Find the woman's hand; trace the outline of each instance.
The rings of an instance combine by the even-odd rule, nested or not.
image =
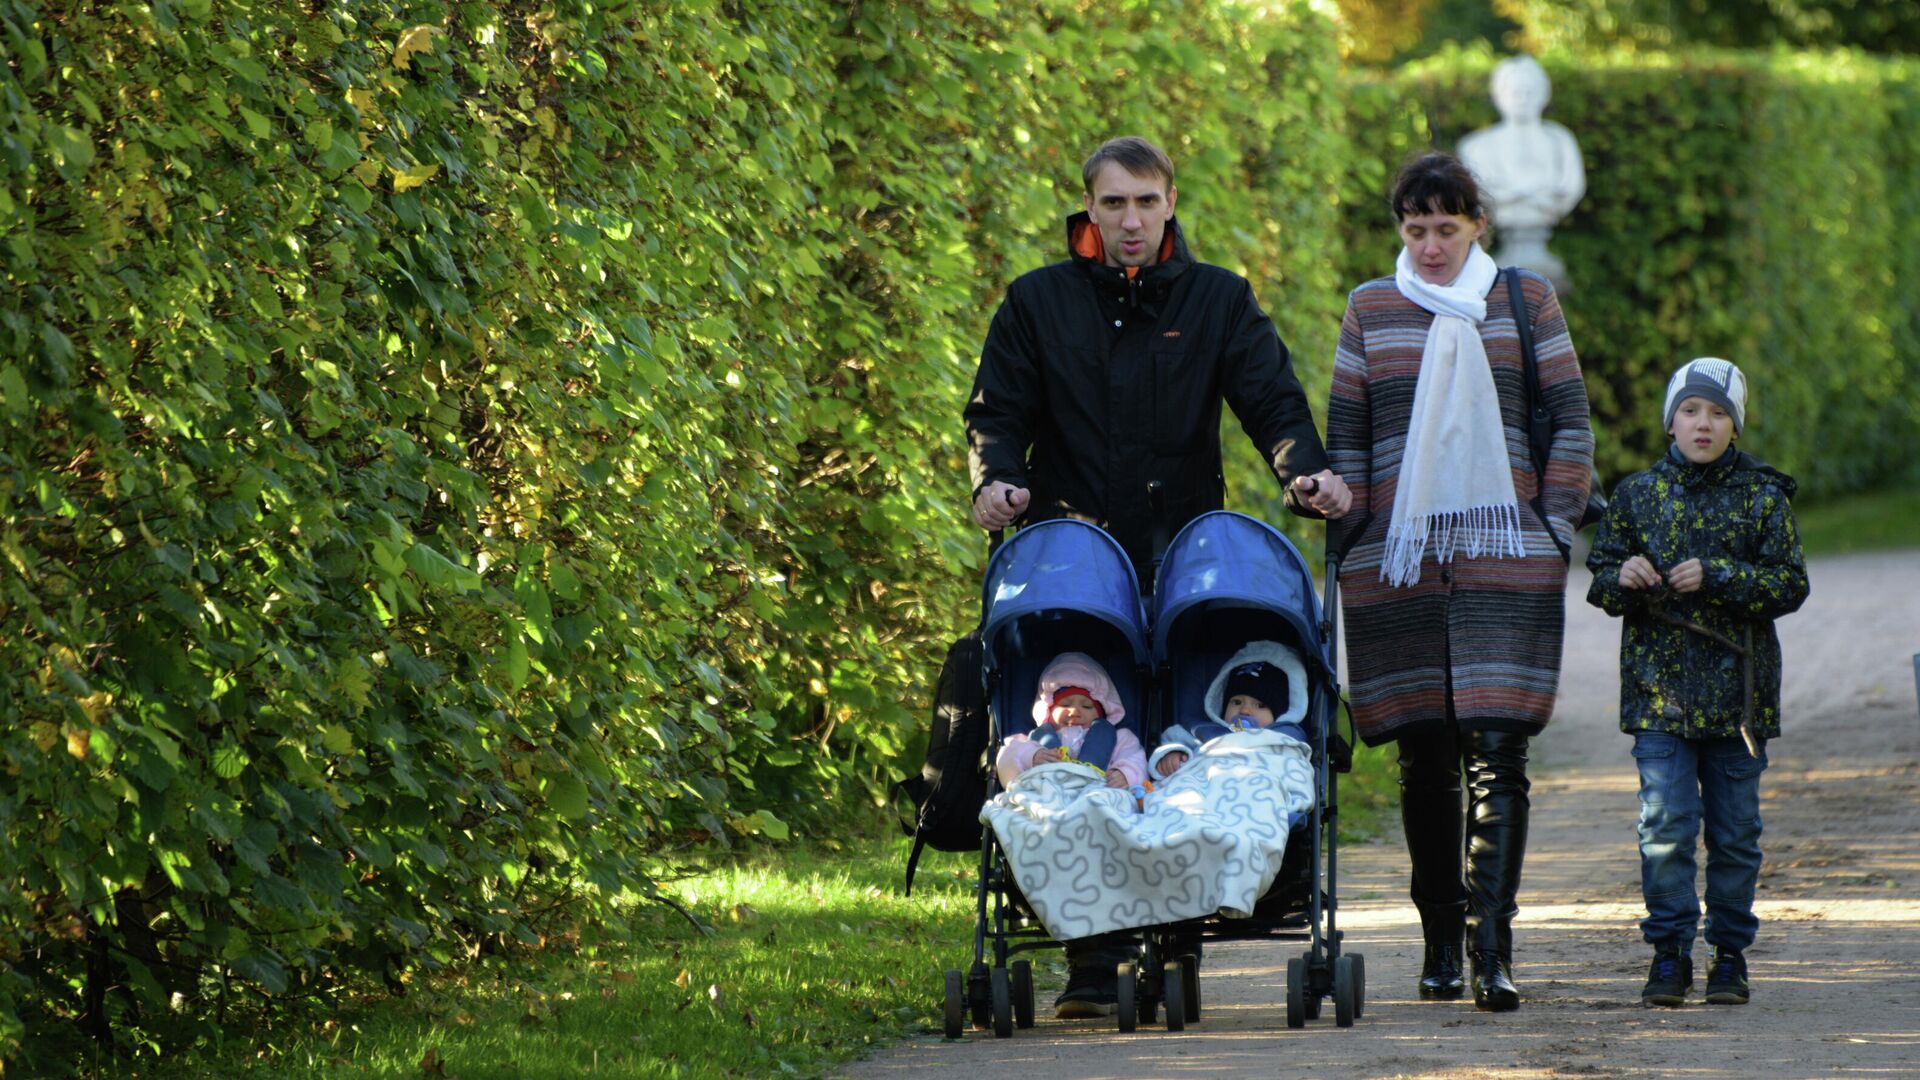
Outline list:
[[[1351,491],[1340,476],[1330,470],[1323,470],[1313,476],[1297,476],[1291,484],[1297,496],[1328,520],[1338,520],[1346,515],[1351,506],[1352,498]]]
[[[1106,771],[1104,783],[1107,788],[1126,789],[1131,786],[1124,772],[1118,769],[1110,769]]]
[[[1167,754],[1157,763],[1156,771],[1162,778],[1170,776],[1187,761],[1188,755],[1182,751],[1174,751]]]
[[[1702,587],[1704,575],[1703,566],[1698,558],[1687,560],[1674,566],[1667,575],[1667,583],[1677,593],[1696,593]]]
[[[1032,764],[1037,765],[1061,762],[1064,759],[1062,749],[1054,747],[1047,747],[1036,751],[1032,759]]]
[[[1618,572],[1619,583],[1622,588],[1633,589],[1642,589],[1659,587],[1663,582],[1661,576],[1648,560],[1642,556],[1636,555],[1625,561]]]

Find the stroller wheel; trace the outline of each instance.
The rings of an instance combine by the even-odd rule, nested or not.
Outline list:
[[[1011,964],[1011,979],[1012,1001],[1016,1026],[1023,1029],[1032,1027],[1035,1021],[1035,994],[1030,961],[1020,960]]]
[[[1162,983],[1166,1013],[1166,1030],[1171,1033],[1184,1030],[1188,1015],[1185,994],[1186,979],[1183,962],[1175,961],[1167,964],[1163,970]]]
[[[1199,964],[1197,955],[1187,954],[1180,961],[1187,1022],[1199,1022],[1201,1014],[1199,980]]]
[[[1295,957],[1287,961],[1287,977],[1286,1022],[1289,1028],[1303,1028],[1307,1019],[1305,1006],[1306,990],[1306,964],[1303,958]]]
[[[1337,1026],[1344,1028],[1351,1027],[1357,1014],[1357,1004],[1359,993],[1359,973],[1354,962],[1356,958],[1350,955],[1343,955],[1334,960],[1334,992],[1335,1018]]]
[[[1031,1028],[1033,1024],[1033,964],[1028,961],[1014,961],[1014,1026],[1021,1028]]]
[[[1323,998],[1326,991],[1325,982],[1317,982],[1312,952],[1302,954],[1304,997],[1304,1016],[1309,1021],[1319,1019],[1322,1011]],[[1324,967],[1320,973],[1320,978],[1324,979]]]
[[[1117,974],[1117,1018],[1119,1032],[1130,1033],[1136,1030],[1137,1023],[1136,1000],[1136,983],[1137,975],[1135,965],[1130,962],[1124,962],[1118,965]]]
[[[1008,1038],[1013,1034],[1014,1022],[1008,971],[1005,967],[996,966],[991,971],[991,1004],[993,1033],[998,1038]]]
[[[1365,989],[1366,987],[1364,958],[1360,953],[1349,954],[1353,962],[1355,992],[1354,997],[1354,1017],[1359,1018],[1364,1015]]]
[[[958,1039],[962,1036],[965,1017],[964,988],[964,980],[961,972],[955,969],[945,971],[944,1014],[944,1036],[949,1039]]]

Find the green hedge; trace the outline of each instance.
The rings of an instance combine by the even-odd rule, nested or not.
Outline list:
[[[1859,490],[1908,473],[1920,416],[1911,388],[1920,372],[1920,299],[1894,286],[1915,270],[1920,171],[1915,168],[1915,65],[1848,54],[1713,54],[1544,61],[1554,86],[1548,116],[1573,130],[1588,164],[1588,192],[1551,241],[1574,281],[1565,309],[1595,410],[1600,470],[1611,481],[1646,464],[1665,442],[1659,423],[1665,379],[1680,362],[1698,355],[1728,356],[1748,371],[1753,392],[1747,447],[1798,477],[1809,495]],[[1486,90],[1494,56],[1458,52],[1352,88],[1356,141],[1372,148],[1362,160],[1398,162],[1410,144],[1452,147],[1463,134],[1498,120]],[[1382,198],[1350,205],[1350,234],[1391,229]]]
[[[0,745],[0,1057],[57,1063],[64,1030],[159,1046],[293,995],[327,994],[367,971],[401,987],[413,969],[540,936],[568,918],[606,918],[704,844],[872,819],[884,782],[911,758],[939,645],[970,617],[981,542],[969,528],[958,413],[988,314],[1011,276],[1061,254],[1060,218],[1078,204],[1077,160],[1103,137],[1132,130],[1163,141],[1179,160],[1183,215],[1200,256],[1246,271],[1322,387],[1338,306],[1336,185],[1341,174],[1332,29],[1305,5],[978,3],[681,2],[527,5],[396,0],[319,7],[286,1],[72,5],[0,0],[0,229],[6,237],[1,315],[0,706],[12,720]],[[1270,499],[1242,451],[1235,490]]]
[[[1906,5],[1880,0],[1696,0],[1676,4],[1666,0],[1498,0],[1500,11],[1521,26],[1522,47],[1546,51],[1561,48],[1594,51],[1632,48],[1681,51],[1703,46],[1826,48],[1849,46],[1884,53],[1920,53],[1920,25]]]

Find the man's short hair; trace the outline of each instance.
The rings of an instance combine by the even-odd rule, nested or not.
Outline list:
[[[1171,189],[1174,181],[1174,166],[1168,155],[1154,143],[1137,136],[1124,136],[1109,140],[1097,149],[1083,164],[1083,184],[1088,194],[1092,193],[1092,182],[1106,163],[1115,162],[1135,176],[1158,175]]]

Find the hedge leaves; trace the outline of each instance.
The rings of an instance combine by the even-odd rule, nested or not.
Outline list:
[[[560,919],[611,918],[690,849],[868,818],[915,740],[937,645],[967,619],[981,543],[968,527],[957,415],[988,313],[1011,275],[1058,255],[1061,216],[1078,205],[1078,158],[1108,135],[1137,130],[1172,148],[1197,251],[1250,274],[1309,365],[1326,355],[1337,305],[1330,266],[1339,143],[1320,128],[1334,104],[1332,29],[1303,5],[870,3],[564,2],[542,8],[477,2],[55,4],[0,0],[0,217],[7,288],[0,295],[0,705],[12,720],[0,737],[0,1053],[52,1065],[75,1028],[145,1046],[273,995],[327,992],[357,970],[401,986],[412,969],[539,937]]]

